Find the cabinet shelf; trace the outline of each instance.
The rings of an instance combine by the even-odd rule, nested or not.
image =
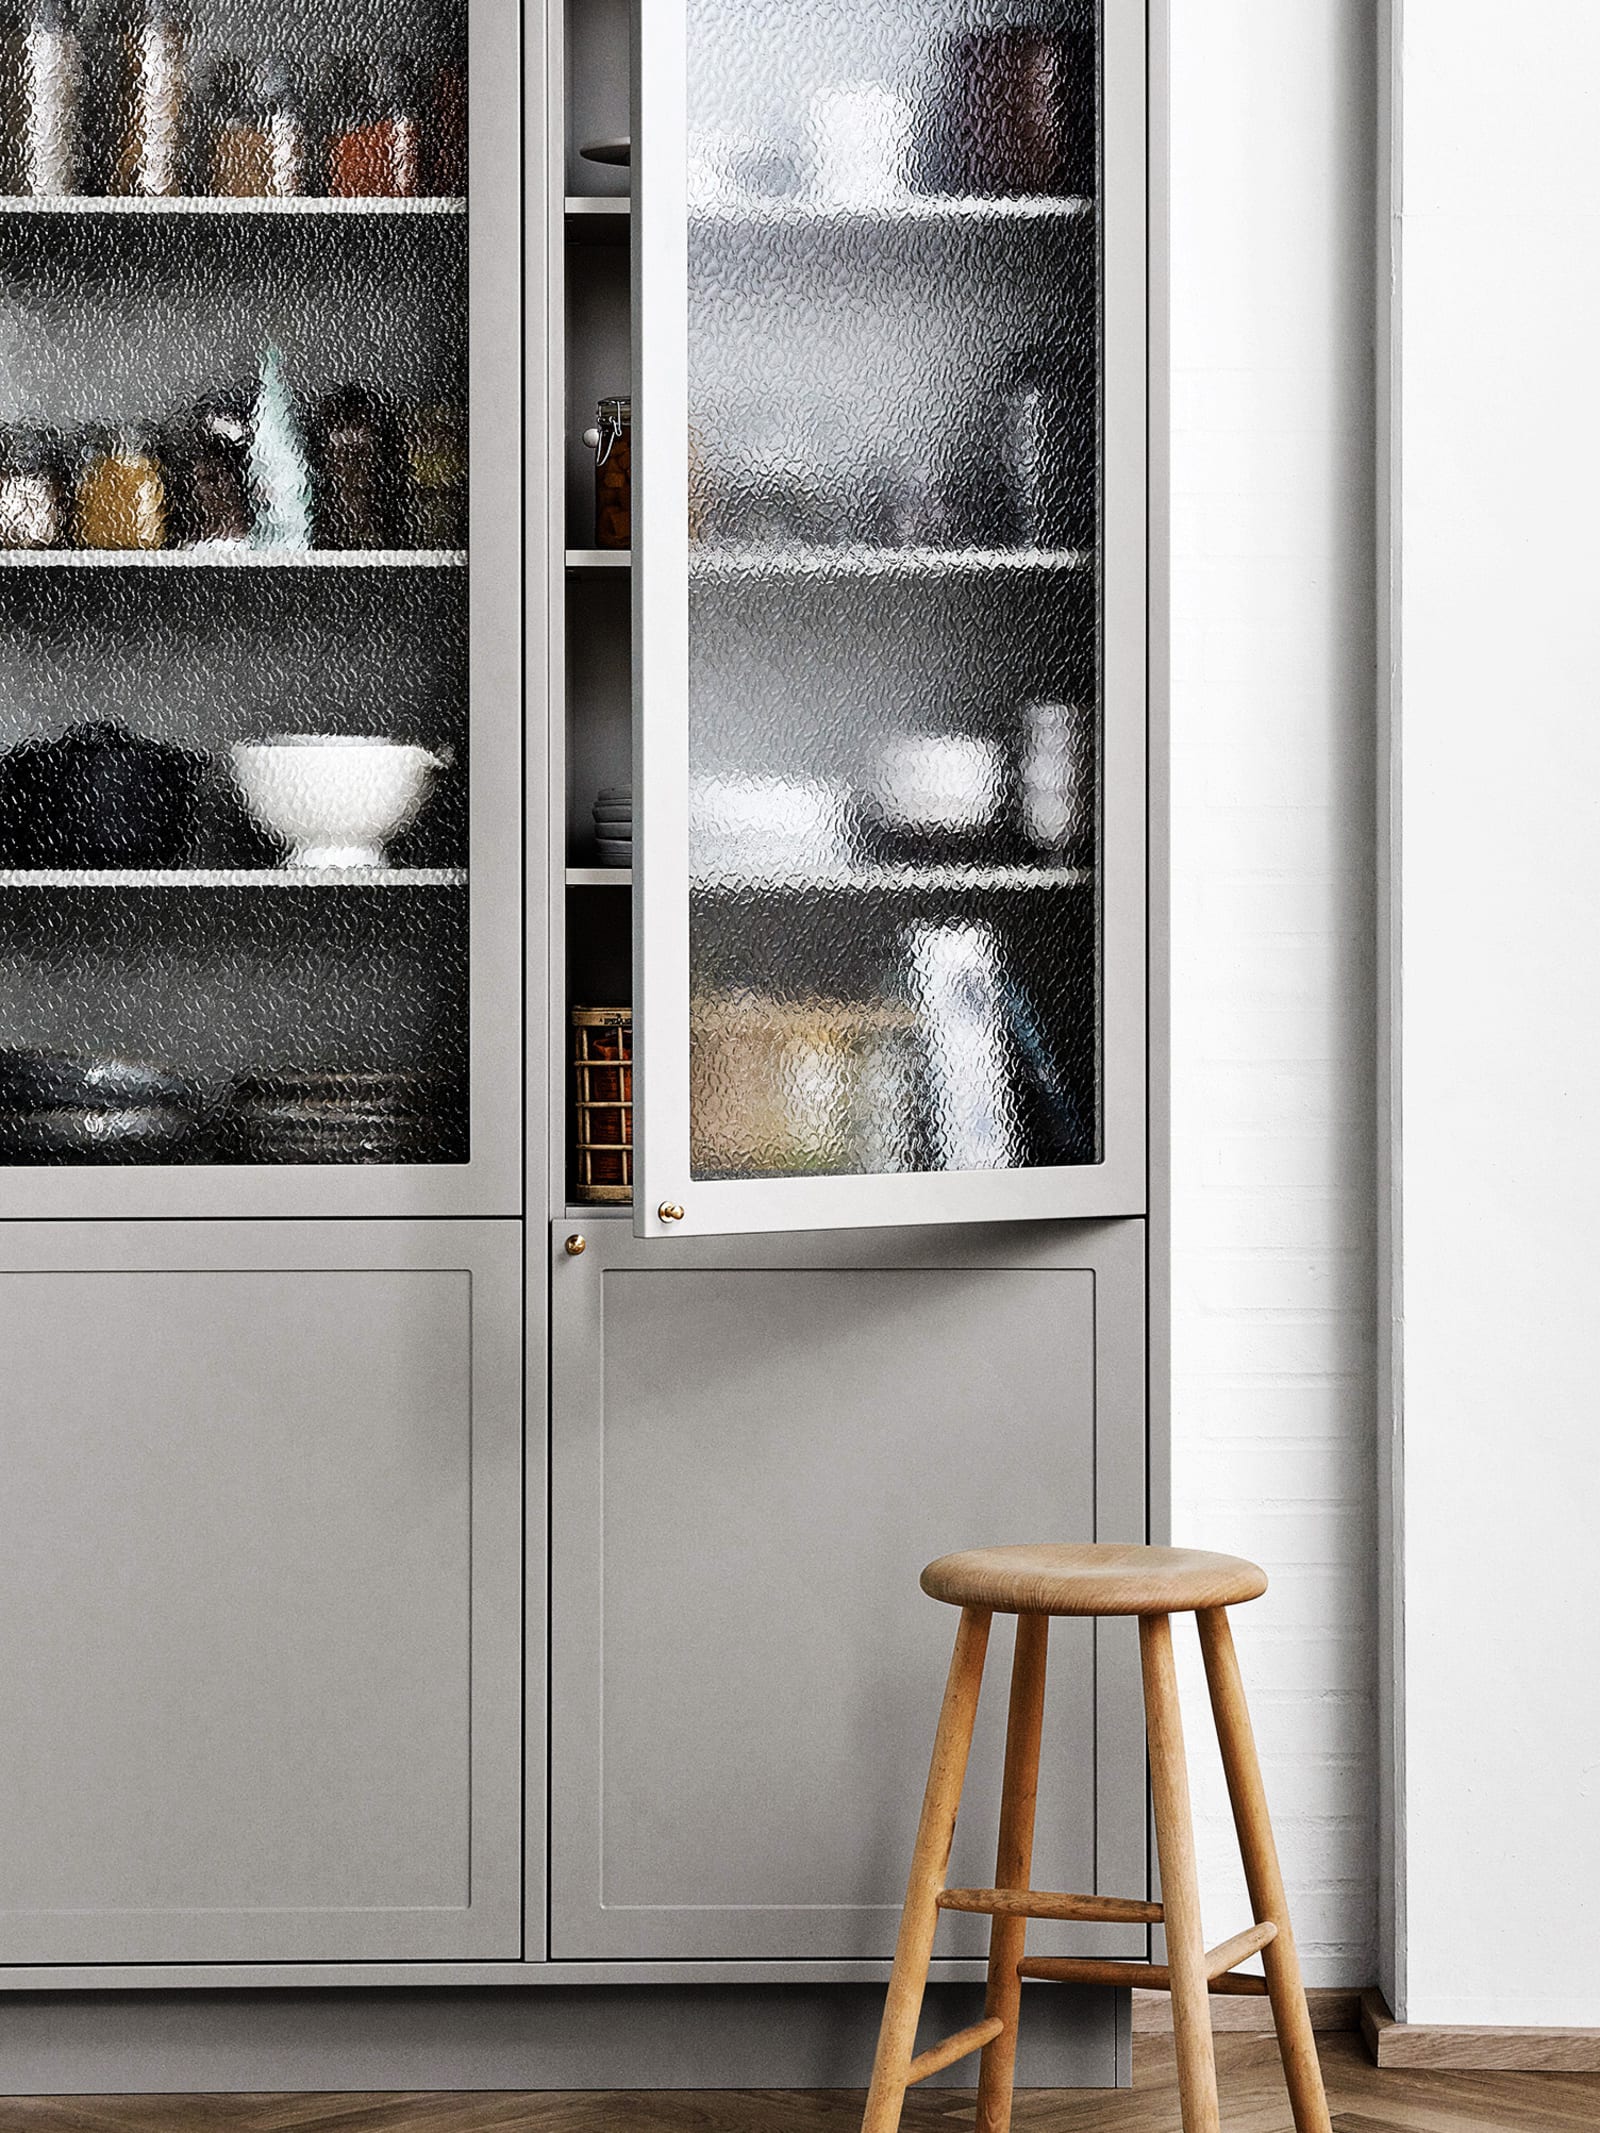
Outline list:
[[[689,575],[699,579],[720,580],[827,578],[931,578],[1034,575],[1081,571],[1092,566],[1093,551],[1076,549],[884,547],[848,544],[782,549],[739,547],[690,549]]]
[[[367,570],[432,570],[465,568],[467,558],[465,550],[303,550],[220,547],[200,549],[124,550],[58,549],[6,550],[0,553],[0,569],[131,570]]]
[[[567,196],[564,203],[565,232],[570,239],[580,239],[588,243],[621,246],[630,241],[632,200],[625,196]]]
[[[584,573],[630,569],[632,564],[632,551],[569,548],[565,553],[566,570],[570,573]]]
[[[904,194],[879,201],[851,204],[793,197],[690,208],[693,225],[741,229],[812,227],[829,231],[852,225],[898,228],[910,225],[1080,221],[1092,215],[1096,204],[1091,197],[1034,195],[1006,197]]]
[[[55,890],[361,890],[458,888],[467,885],[466,868],[373,868],[349,869],[271,868],[203,869],[63,869],[0,869],[0,890],[50,891]]]
[[[1035,892],[1087,886],[1095,880],[1094,869],[1082,866],[984,865],[882,866],[826,868],[803,873],[729,874],[691,876],[690,893],[705,899],[766,895],[784,897],[820,894],[856,895],[991,892]]]
[[[342,217],[401,216],[460,217],[466,213],[466,199],[456,196],[354,198],[314,196],[241,198],[206,196],[159,198],[105,196],[12,196],[0,200],[0,220],[10,217],[81,216],[189,217],[194,216],[327,216]]]
[[[631,888],[633,883],[633,868],[569,866],[565,871],[565,882],[568,887],[617,888]]]

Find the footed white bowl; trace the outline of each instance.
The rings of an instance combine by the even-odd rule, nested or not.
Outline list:
[[[420,746],[376,738],[287,734],[266,741],[233,743],[230,753],[234,779],[253,818],[289,845],[289,865],[310,868],[369,868],[383,865],[385,844],[415,821],[443,759]]]

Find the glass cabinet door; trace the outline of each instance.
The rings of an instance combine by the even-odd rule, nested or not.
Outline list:
[[[635,272],[641,355],[635,405],[637,782],[642,828],[636,916],[640,1027],[638,1226],[643,1234],[1019,1217],[1137,1215],[1145,1204],[1145,66],[1143,6],[1120,0],[653,0],[641,9]]]
[[[0,49],[0,1214],[514,1212],[517,1202],[519,621],[517,14],[494,0],[19,0]]]

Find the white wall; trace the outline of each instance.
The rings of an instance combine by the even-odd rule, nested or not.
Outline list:
[[[1405,0],[1403,36],[1399,683],[1396,798],[1404,850],[1395,881],[1403,1266],[1402,1661],[1399,1887],[1405,1943],[1394,1955],[1396,2008],[1408,2021],[1600,2026],[1600,1369],[1600,697],[1600,168],[1595,119],[1600,13],[1593,0],[1523,0],[1512,14],[1483,0]]]
[[[1374,1975],[1375,1683],[1372,1284],[1373,455],[1372,451],[1374,0],[1172,0],[1173,392],[1174,1538],[1251,1555],[1270,1569],[1269,1596],[1239,1614],[1238,1631],[1298,1932],[1312,1983],[1368,1983]],[[1197,1664],[1186,1673],[1208,1927],[1219,1939],[1249,1917],[1219,1771],[1204,1754],[1204,1694]]]

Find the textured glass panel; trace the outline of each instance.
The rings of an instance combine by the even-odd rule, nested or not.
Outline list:
[[[691,1154],[698,1178],[996,1169],[1092,1163],[1101,1159],[1098,8],[1074,0],[689,0]]]
[[[465,0],[21,0],[0,40],[0,1163],[418,1163],[468,1157]]]

